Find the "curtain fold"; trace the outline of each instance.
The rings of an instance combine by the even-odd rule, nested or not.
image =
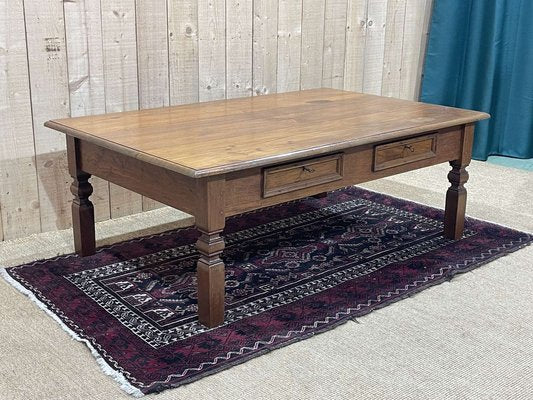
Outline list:
[[[490,155],[503,155],[522,158],[533,158],[533,0],[435,0],[426,55],[421,94],[421,101],[483,111],[491,114],[491,119],[477,123],[473,152],[473,158],[484,160]]]

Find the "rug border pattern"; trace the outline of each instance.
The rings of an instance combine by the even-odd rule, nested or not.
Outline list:
[[[84,334],[82,329],[71,320],[57,307],[13,269],[0,268],[0,274],[12,286],[28,297],[60,324],[73,338],[86,344],[104,372],[115,379],[127,393],[137,396],[143,395],[139,388],[149,388],[155,385],[166,385],[166,387],[177,387],[228,368],[275,349],[326,331],[348,321],[367,314],[376,309],[417,293],[425,288],[453,278],[456,274],[465,272],[531,244],[533,237],[530,233],[518,232],[524,234],[520,238],[495,247],[468,258],[463,262],[442,267],[438,273],[433,273],[388,293],[379,295],[375,298],[346,309],[324,319],[315,321],[312,325],[304,325],[298,330],[292,330],[282,334],[275,334],[268,341],[262,340],[255,342],[253,346],[245,346],[236,351],[230,351],[224,357],[219,356],[210,361],[201,363],[196,367],[187,368],[180,373],[168,375],[166,380],[147,383],[140,382],[126,370],[119,365],[98,343],[95,338]],[[193,227],[185,227],[174,230],[128,240],[118,243],[101,247],[98,252],[123,244],[176,233],[180,231],[194,229]],[[384,197],[425,208],[436,208],[408,200],[398,198],[371,191],[367,191]],[[56,260],[76,257],[75,253],[43,260],[39,260],[23,266],[33,266]],[[183,377],[195,371],[200,373],[171,384],[172,379]],[[276,205],[260,210],[253,210],[247,214],[280,206]],[[488,222],[487,223],[516,231],[512,228]],[[233,359],[235,360],[220,366],[219,361],[227,361]],[[291,337],[295,334],[301,334],[308,331],[305,336]],[[205,372],[204,367],[215,366]],[[300,199],[290,203],[299,202],[306,199]],[[466,218],[472,221],[480,221],[472,218]],[[427,284],[420,288],[421,283]],[[242,358],[235,359],[238,355]]]
[[[81,329],[39,291],[17,274],[1,268],[2,275],[6,281],[24,294],[30,297],[10,282],[4,274],[23,284],[23,288],[35,294],[38,300],[44,304],[43,308],[60,319],[55,322],[62,322],[75,332],[76,339],[85,342],[91,350],[91,344],[99,355],[111,364],[132,383],[140,387],[147,388],[157,384],[167,384],[174,378],[182,377],[193,371],[201,371],[206,365],[216,365],[219,361],[228,360],[235,356],[242,355],[247,351],[257,350],[260,345],[273,345],[276,339],[285,339],[296,333],[302,333],[309,328],[317,328],[319,324],[327,324],[331,319],[340,322],[347,322],[351,319],[346,318],[355,311],[359,311],[364,307],[371,307],[373,303],[376,307],[355,317],[360,317],[376,309],[378,305],[387,305],[393,302],[391,298],[394,294],[398,295],[410,289],[408,287],[417,288],[418,284],[432,281],[439,282],[446,271],[451,271],[455,272],[450,279],[457,273],[469,271],[468,266],[477,267],[490,261],[531,244],[532,236],[525,236],[516,241],[511,241],[496,248],[490,249],[461,263],[440,268],[440,273],[427,275],[421,280],[417,280],[407,285],[402,289],[398,289],[383,295],[378,295],[376,299],[370,299],[366,304],[361,303],[344,311],[337,312],[335,316],[320,321],[316,321],[311,325],[303,325],[300,331],[289,331],[284,335],[273,335],[269,341],[256,341],[253,347],[245,346],[238,351],[228,352],[225,357],[216,357],[212,361],[201,363],[198,367],[186,368],[182,373],[169,375],[165,381],[154,381],[148,384],[139,381],[126,370],[119,365],[98,343],[95,338],[85,335]],[[332,329],[339,324],[325,325],[327,329],[316,332],[311,332],[311,336]],[[221,371],[235,364],[229,364],[209,371],[210,374]],[[187,383],[187,381],[182,381],[169,386],[177,387]],[[305,339],[309,336],[297,337],[298,341]],[[281,347],[292,342],[282,342]],[[416,294],[416,290],[405,294]],[[493,254],[504,249],[505,252]],[[17,275],[17,280],[10,275]],[[27,265],[30,266],[36,264],[36,262]],[[257,352],[249,355],[259,355]],[[195,375],[194,380],[200,378]],[[239,361],[244,362],[249,358]],[[405,297],[403,296],[398,298],[399,300]],[[340,320],[342,313],[344,318]],[[461,266],[468,268],[457,268]]]
[[[211,330],[200,325],[197,321],[189,322],[166,329],[161,329],[141,322],[141,317],[129,309],[93,281],[92,279],[104,277],[106,271],[111,270],[117,265],[122,273],[138,268],[139,264],[148,265],[154,262],[168,260],[180,256],[188,256],[196,252],[194,245],[186,244],[178,247],[163,250],[138,257],[81,271],[64,277],[117,319],[133,333],[155,350],[176,342]],[[265,233],[271,234],[271,228],[279,229],[313,221],[320,215],[330,211],[335,212],[352,211],[361,206],[367,206],[442,229],[442,221],[437,220],[365,199],[354,199],[290,217],[230,233],[226,238],[230,245],[246,240],[252,240]],[[452,240],[437,237],[425,239],[419,243],[411,244],[408,248],[367,261],[324,278],[314,280],[315,289],[307,288],[315,294],[347,281],[376,271],[387,266],[392,262],[396,262],[429,252],[453,242]],[[276,307],[289,304],[311,294],[308,290],[300,295],[293,294],[286,299],[283,298],[284,292],[269,295],[251,303],[228,310],[221,327],[264,311],[264,303],[270,300],[275,301]],[[472,236],[476,233],[466,229],[463,238]],[[182,335],[174,336],[180,329],[185,331]],[[293,292],[297,289],[293,288],[286,291]]]

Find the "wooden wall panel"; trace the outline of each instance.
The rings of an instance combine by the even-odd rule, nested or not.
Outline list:
[[[168,9],[169,61],[170,105],[193,103],[198,101],[199,89],[198,85],[199,75],[198,40],[198,4],[197,0],[168,0]]]
[[[325,17],[325,12],[326,0],[303,0],[302,27],[301,69],[300,85],[302,90],[322,87],[323,82],[322,79],[324,58],[323,60]]]
[[[361,92],[363,90],[365,55],[367,28],[367,1],[357,0],[348,0],[347,12],[346,35],[346,43],[344,73],[344,90]]]
[[[0,185],[0,239],[7,239],[70,226],[70,179],[66,174],[65,140],[63,135],[43,127],[42,123],[48,119],[163,106],[320,87],[325,86],[412,99],[418,98],[432,0],[168,0],[46,1],[0,0]],[[158,207],[157,203],[97,178],[92,178],[95,188],[93,199],[98,221]]]
[[[400,77],[402,61],[403,38],[405,17],[406,0],[389,0],[387,7],[385,40],[381,94],[384,96],[395,97],[399,97],[400,93]]]
[[[101,12],[100,3],[88,0],[80,0],[76,2],[64,2],[64,11],[68,68],[70,112],[72,117],[105,113],[104,62],[103,54]],[[91,200],[95,209],[95,217],[96,221],[106,220],[110,218],[109,182],[93,176],[91,180],[94,190]]]
[[[253,52],[252,70],[253,78],[253,94],[256,95],[275,93],[277,89],[277,81],[278,31],[278,0],[254,0],[253,21],[253,36],[252,40]]]
[[[106,112],[113,112],[133,110],[139,108],[138,93],[138,75],[137,64],[135,0],[107,0],[102,2],[102,21],[104,60],[105,94]],[[110,212],[112,218],[123,216],[142,211],[142,196],[111,183],[110,188]]]
[[[384,54],[387,10],[387,0],[370,0],[367,6],[367,20],[366,24],[367,30],[366,39],[365,43],[363,81],[363,93],[381,95]]]
[[[226,29],[227,33],[226,44],[226,59],[227,87],[226,98],[233,98],[252,96],[252,2],[239,0],[226,0]]]
[[[167,27],[167,0],[136,0],[136,14],[137,56],[139,104],[140,108],[152,108],[169,106],[169,77]]]
[[[225,0],[198,0],[199,62],[199,101],[206,101],[224,99],[226,95],[226,29]]]
[[[414,100],[418,98],[420,87],[421,76],[427,38],[427,28],[431,14],[432,0],[407,0],[405,15],[405,22],[402,53],[402,63],[400,81],[400,98]]]
[[[70,112],[69,101],[69,92],[63,7],[62,0],[52,0],[44,2],[29,1],[24,3],[27,39],[28,59],[34,132],[34,141],[38,181],[40,221],[42,231],[47,231],[67,228],[70,224],[70,210],[69,203],[71,196],[69,189],[70,178],[67,172],[66,143],[64,135],[44,127],[43,123],[52,116],[56,118],[68,117]]]
[[[169,48],[168,44],[167,9],[167,0],[136,0],[137,58],[139,105],[142,109],[168,106],[170,93],[169,88],[169,64],[168,60]],[[158,202],[143,196],[142,201],[142,211],[154,210],[164,205]]]
[[[339,89],[343,89],[344,81],[345,48],[346,44],[347,0],[326,0],[325,9],[323,70],[322,82],[323,86]]]
[[[30,97],[23,5],[22,0],[0,0],[0,222],[0,240],[26,236],[41,231],[40,222],[38,186],[35,157],[32,116]]]
[[[277,71],[277,92],[284,92],[300,90],[300,71],[301,47],[302,0],[279,0],[278,11],[278,48]]]

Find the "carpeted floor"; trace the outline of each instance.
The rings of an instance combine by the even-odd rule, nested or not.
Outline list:
[[[325,333],[273,352],[186,386],[152,397],[159,399],[332,399],[525,399],[533,399],[533,260],[533,245],[428,290]],[[26,298],[4,282],[0,280],[0,399],[119,399],[128,398],[113,381],[102,373],[84,344],[72,341],[60,327]],[[533,233],[533,176],[531,172],[474,162],[470,168],[468,215]],[[365,187],[442,208],[449,167],[443,165],[373,182]],[[45,234],[0,244],[0,264],[6,266],[71,251],[70,231]],[[104,244],[177,226],[172,221],[183,218],[183,214],[166,208],[145,214],[99,224],[98,234]],[[191,223],[190,218],[178,224]]]

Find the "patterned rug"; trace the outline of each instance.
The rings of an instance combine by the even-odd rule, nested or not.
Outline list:
[[[431,286],[527,245],[532,239],[531,235],[469,218],[463,238],[457,241],[443,239],[443,211],[356,188],[348,188],[333,192],[323,199],[309,198],[230,218],[224,232],[227,245],[223,255],[226,266],[226,319],[224,325],[209,330],[197,322],[195,263],[198,256],[193,246],[199,234],[193,227],[124,242],[99,249],[96,255],[84,259],[70,255],[5,269],[2,274],[8,281],[35,301],[75,338],[86,343],[105,372],[113,376],[127,392],[136,395],[158,392],[196,380],[270,351],[327,330]]]

